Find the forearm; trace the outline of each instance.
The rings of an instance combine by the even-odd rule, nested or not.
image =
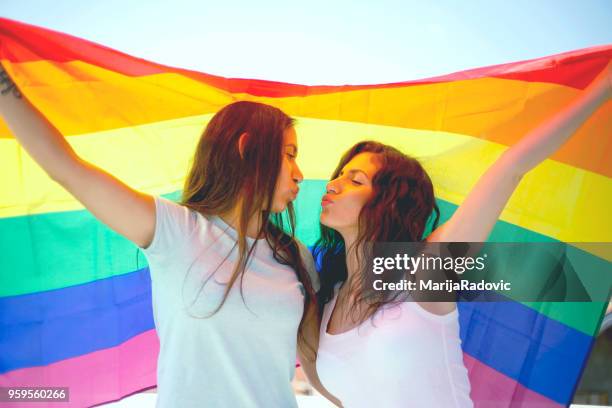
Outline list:
[[[0,94],[0,114],[13,134],[29,154],[47,173],[50,177],[59,182],[69,174],[73,165],[78,163],[78,157],[66,140],[26,99],[15,92],[10,91]],[[3,89],[8,89],[5,81]]]
[[[511,166],[507,169],[520,177],[556,152],[583,124],[599,107],[610,98],[610,84],[608,76],[608,68],[604,68],[602,72],[580,95],[561,111],[525,135],[521,140],[506,151],[504,155]]]

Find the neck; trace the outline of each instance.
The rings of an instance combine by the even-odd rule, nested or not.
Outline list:
[[[358,234],[356,230],[349,231],[339,231],[343,238],[344,239],[346,255],[347,277],[347,281],[353,281],[357,278],[360,272],[358,263],[357,252],[357,248],[355,248],[355,244],[357,240]]]
[[[357,248],[356,243],[358,236],[358,232],[356,231],[339,231],[343,238],[345,243],[346,256],[347,278],[346,282],[342,284],[342,286],[336,303],[344,304],[354,308],[358,313],[358,318],[350,313],[350,321],[354,323],[360,323],[362,320],[363,304],[358,304],[355,299],[358,294],[361,293],[362,278],[363,268],[359,265],[357,253],[360,255],[359,259],[363,264],[364,260],[362,248]]]

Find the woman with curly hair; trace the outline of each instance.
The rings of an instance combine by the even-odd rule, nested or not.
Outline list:
[[[436,242],[484,242],[523,175],[555,152],[599,106],[609,100],[612,92],[611,65],[609,64],[580,97],[549,121],[540,125],[503,153],[483,175],[449,220],[438,228],[439,213],[431,180],[419,162],[390,146],[370,141],[358,143],[343,156],[332,175],[321,203],[321,237],[315,248],[314,256],[321,261],[319,303],[321,313],[317,359],[301,358],[306,374],[329,399],[347,407],[471,407],[469,376],[463,362],[457,310],[454,297],[434,302],[418,295],[408,302],[406,297],[368,291],[372,272],[365,265],[368,243],[387,242],[414,242],[434,247]],[[432,233],[425,236],[429,220],[433,223]],[[418,271],[412,278],[421,279]]]

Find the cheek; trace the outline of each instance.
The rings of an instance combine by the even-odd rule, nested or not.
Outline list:
[[[371,194],[371,189],[359,189],[354,191],[347,195],[346,200],[345,206],[348,211],[356,212],[358,215],[367,202]]]
[[[275,192],[276,196],[280,192],[286,188],[290,175],[288,168],[285,161],[284,160],[279,174],[276,183]]]
[[[368,198],[367,194],[363,193],[355,193],[357,194],[348,195],[339,199],[333,204],[321,210],[321,222],[325,225],[329,224],[329,226],[349,226],[356,225],[360,214],[363,207],[366,203]]]
[[[288,163],[287,160],[283,160],[283,162],[277,183],[277,187],[283,188],[287,188],[291,181],[291,167]]]
[[[289,171],[281,171],[277,180],[276,186],[273,198],[273,212],[279,212],[284,211],[288,204],[291,200],[291,194],[290,190],[292,186],[292,180],[291,175]]]

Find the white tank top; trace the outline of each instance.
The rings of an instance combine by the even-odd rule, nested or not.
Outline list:
[[[429,408],[434,407],[474,407],[470,397],[470,385],[467,371],[463,362],[457,310],[442,316],[428,312],[415,302],[404,302],[394,305],[387,305],[378,310],[373,317],[366,320],[360,325],[343,333],[333,335],[327,333],[328,323],[336,302],[339,284],[334,289],[334,297],[324,307],[316,367],[323,386],[340,400],[345,408],[366,407],[382,407],[386,408],[403,407]]]

